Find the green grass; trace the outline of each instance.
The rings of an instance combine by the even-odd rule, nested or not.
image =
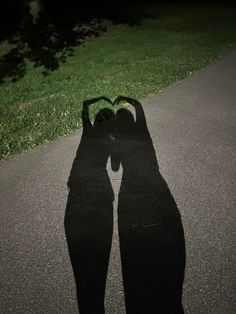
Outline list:
[[[211,63],[228,51],[236,48],[236,25],[235,12],[232,8],[228,10],[220,7],[208,8],[194,7],[196,8],[187,7],[180,9],[173,7],[149,7],[150,12],[159,14],[157,19],[144,19],[141,24],[132,27],[122,24],[114,25],[107,21],[108,31],[98,38],[91,39],[82,45],[75,47],[74,55],[68,58],[66,62],[46,77],[42,73],[43,69],[39,67],[34,67],[28,61],[26,75],[15,83],[5,83],[0,86],[0,159],[6,158],[7,156],[31,149],[41,144],[67,134],[81,126],[81,105],[84,100],[104,95],[113,99],[121,94],[141,100],[151,94],[159,91],[167,86],[185,78],[197,70]],[[95,115],[95,109],[91,114]]]

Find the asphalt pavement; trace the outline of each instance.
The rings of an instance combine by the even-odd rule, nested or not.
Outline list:
[[[169,300],[169,305],[174,300],[168,289],[184,276],[182,304],[185,314],[233,314],[236,310],[236,255],[235,248],[236,188],[236,52],[231,52],[215,63],[142,102],[143,114],[141,118],[143,125],[140,129],[135,128],[138,121],[122,125],[122,119],[130,119],[126,112],[121,112],[119,140],[112,154],[101,153],[100,149],[105,149],[103,128],[99,130],[94,140],[82,130],[31,151],[0,162],[0,185],[1,263],[0,267],[1,289],[1,313],[53,313],[78,314],[75,277],[69,255],[80,257],[84,264],[89,263],[96,268],[98,262],[105,273],[106,287],[104,301],[107,314],[139,313],[131,307],[142,306],[143,301],[148,307],[147,314],[151,314],[151,306],[156,309],[153,297],[157,288],[156,298]],[[85,268],[84,274],[78,274],[85,296],[80,298],[84,305],[80,313],[90,313],[88,296],[91,303],[100,301],[95,298],[97,288],[102,291],[90,277],[95,271]],[[86,217],[70,214],[76,207],[76,202],[80,202],[79,208],[87,210],[92,203],[109,208],[113,200],[113,208],[104,219],[107,224],[107,230],[103,225],[102,219],[98,218],[99,227]],[[96,254],[92,256],[93,262],[88,258],[91,247],[91,234],[93,226],[98,229],[94,237],[101,235],[108,244],[100,249],[101,241],[93,241]],[[76,179],[76,166],[81,167],[79,188],[83,190],[70,208],[69,199],[73,198],[73,183]],[[147,260],[131,261],[135,253],[148,257],[151,249],[153,257],[158,252],[158,257],[150,262],[152,272],[148,271]],[[144,280],[144,276],[159,276],[162,271],[164,279],[163,288],[151,281],[150,285]],[[137,209],[145,209],[153,207],[163,213],[158,215],[148,211],[149,221]],[[172,291],[178,300],[182,287],[177,286]],[[64,227],[66,208],[69,212],[69,224]],[[137,294],[139,303],[128,296],[128,292]],[[84,249],[78,255],[73,241]],[[127,221],[139,232],[131,234]],[[108,254],[108,260],[100,261],[99,254]],[[134,276],[137,286],[143,283],[143,293],[133,284]],[[80,228],[73,233],[69,228],[75,228],[77,219]],[[172,309],[157,313],[182,313]],[[107,161],[105,165],[97,164],[96,160]],[[174,263],[181,266],[172,273]],[[167,277],[165,272],[169,268],[172,278]],[[147,233],[143,231],[155,227],[155,231]],[[136,247],[135,238],[143,243]],[[86,277],[90,290],[86,290]],[[111,154],[116,156],[113,165]],[[135,215],[128,214],[130,207]],[[156,201],[155,187],[158,191],[158,196]],[[142,265],[146,275],[142,275]],[[85,224],[90,221],[90,228]],[[75,237],[80,237],[78,244]],[[133,270],[129,263],[134,263]],[[104,199],[108,193],[110,198]],[[137,204],[136,210],[132,204]],[[165,279],[170,281],[165,285]]]

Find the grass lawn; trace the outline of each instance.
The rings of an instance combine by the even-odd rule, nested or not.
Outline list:
[[[100,37],[91,39],[81,45],[75,47],[73,56],[68,57],[65,63],[47,76],[42,74],[43,69],[28,62],[26,74],[16,82],[6,82],[0,85],[0,160],[10,155],[22,152],[69,133],[74,130],[81,127],[81,105],[84,100],[104,95],[113,99],[120,95],[124,95],[141,100],[175,82],[184,79],[195,71],[211,63],[228,51],[236,48],[236,18],[235,10],[221,7],[167,7],[149,7],[145,9],[158,18],[144,18],[140,25],[130,26],[123,24],[115,25],[108,21],[104,21],[109,29]],[[91,114],[96,114],[94,109]]]

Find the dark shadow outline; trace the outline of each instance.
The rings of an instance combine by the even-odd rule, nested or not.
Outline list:
[[[113,205],[114,195],[106,169],[107,162],[110,156],[112,171],[117,171],[122,164],[123,172],[118,202],[118,222],[125,301],[127,314],[156,313],[168,314],[173,313],[180,314],[184,313],[182,305],[182,290],[185,266],[185,247],[184,232],[178,207],[165,181],[160,173],[155,151],[147,125],[143,108],[137,100],[127,97],[119,96],[113,103],[104,96],[83,102],[83,135],[73,164],[68,182],[69,193],[65,217],[65,228],[69,251],[76,283],[79,308],[81,314],[92,314],[105,313],[104,304],[105,288],[113,230]],[[111,109],[103,109],[98,112],[93,126],[89,118],[89,106],[102,99],[115,106],[125,101],[135,108],[136,120],[128,109],[123,108],[118,110],[115,116]]]

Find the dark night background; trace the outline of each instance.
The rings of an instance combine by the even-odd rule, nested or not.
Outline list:
[[[233,5],[233,1],[205,0],[207,1],[199,0],[184,1],[182,0],[158,0],[130,0],[126,1],[122,0],[106,0],[96,1],[92,0],[82,1],[69,0],[65,1],[61,0],[60,1],[54,0],[42,0],[42,2],[48,18],[55,21],[62,20],[65,22],[69,20],[72,21],[73,17],[78,18],[94,17],[111,15],[118,10],[122,10],[123,7],[129,5],[136,5],[144,3],[167,4],[202,4],[209,5],[213,4],[226,5]],[[0,7],[0,23],[3,24],[17,23],[20,19],[23,13],[23,9],[22,5],[24,1],[22,0],[1,0]]]

